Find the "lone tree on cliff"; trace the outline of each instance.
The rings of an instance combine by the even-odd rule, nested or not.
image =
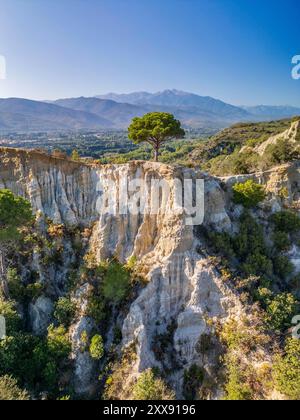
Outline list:
[[[181,128],[181,124],[171,113],[157,112],[147,114],[142,117],[137,117],[133,119],[131,124],[128,129],[128,137],[136,144],[147,142],[154,148],[154,157],[155,161],[158,161],[159,154],[159,150],[163,142],[165,142],[177,138],[183,138],[186,132]]]
[[[15,247],[16,242],[20,237],[20,230],[24,227],[28,226],[33,219],[31,207],[29,202],[23,198],[15,196],[10,190],[5,189],[0,191],[0,289],[6,296],[8,295],[7,284],[7,258],[9,251]]]

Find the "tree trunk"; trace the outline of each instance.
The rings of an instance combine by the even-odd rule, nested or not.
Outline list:
[[[155,145],[154,150],[154,158],[155,162],[158,162],[159,158],[159,145],[157,145],[159,144]]]
[[[4,297],[8,298],[9,296],[8,286],[7,281],[7,273],[5,261],[5,252],[0,246],[0,286],[3,293]]]

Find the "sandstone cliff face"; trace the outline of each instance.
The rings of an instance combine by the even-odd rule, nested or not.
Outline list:
[[[205,178],[205,215],[204,224],[212,229],[234,231],[238,209],[230,208],[230,185],[246,177],[231,177],[220,180],[183,168],[174,168],[156,163],[136,162],[120,165],[91,166],[64,160],[51,158],[40,153],[9,149],[0,149],[0,188],[8,188],[30,200],[35,211],[47,216],[55,222],[73,226],[84,225],[92,227],[89,249],[99,260],[115,256],[125,262],[131,255],[135,256],[148,283],[131,306],[123,324],[123,348],[136,341],[138,358],[131,371],[133,377],[146,368],[156,366],[171,369],[174,359],[178,369],[168,377],[180,398],[184,370],[196,362],[212,373],[216,369],[218,357],[217,347],[205,356],[198,351],[201,337],[214,335],[214,322],[224,323],[231,317],[239,319],[245,310],[238,297],[222,279],[196,235],[193,227],[185,224],[184,212],[168,212],[174,203],[174,179],[192,178]],[[161,200],[161,206],[157,215],[115,215],[99,212],[99,203],[104,193],[99,190],[99,182],[108,193],[111,180],[119,187],[124,178],[134,179],[139,177],[146,181],[154,177],[165,180],[169,184],[171,194]],[[283,206],[284,202],[278,198],[278,192],[283,188],[288,189],[289,205],[298,206],[300,198],[300,164],[282,166],[266,173],[256,174],[255,178],[260,182],[266,184],[269,195],[257,217],[263,217],[263,211],[271,212]],[[76,360],[77,392],[86,392],[92,379],[93,366],[87,355],[76,353],[78,333],[83,323],[89,323],[88,319],[81,319],[72,329],[74,352]],[[174,325],[172,340],[173,361],[157,359],[152,347],[159,335],[166,333],[170,325]],[[37,331],[41,326],[37,325],[37,308],[32,308],[33,322]],[[154,193],[149,185],[147,192],[149,201]],[[294,259],[300,261],[300,253],[294,249]],[[218,389],[212,397],[218,398]],[[41,317],[43,324],[47,315]]]

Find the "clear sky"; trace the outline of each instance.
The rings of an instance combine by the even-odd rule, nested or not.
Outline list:
[[[287,104],[300,106],[300,81],[291,79],[292,56],[300,54],[300,0],[0,0],[0,55],[5,56],[7,65],[7,80],[0,80],[0,97],[22,97],[40,99],[52,99],[60,97],[87,96],[110,92],[153,91],[174,88],[211,96],[236,104]]]

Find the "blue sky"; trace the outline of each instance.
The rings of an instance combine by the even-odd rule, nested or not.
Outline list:
[[[0,54],[5,56],[7,64],[7,80],[0,80],[0,97],[14,96],[39,99],[52,99],[60,97],[87,96],[108,92],[153,91],[174,88],[211,96],[236,104],[288,104],[300,106],[300,81],[291,79],[292,57],[300,53],[300,38],[299,25],[300,7],[299,0],[0,0]]]

